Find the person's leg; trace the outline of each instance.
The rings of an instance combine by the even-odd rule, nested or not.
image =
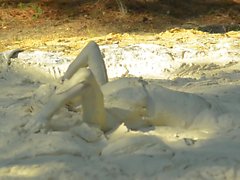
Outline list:
[[[60,94],[56,94],[51,97],[46,105],[44,105],[42,109],[34,116],[33,116],[32,120],[31,120],[26,124],[25,129],[35,133],[41,131],[39,130],[44,129],[47,127],[48,123],[48,122],[52,117],[59,109],[65,105],[65,103],[69,101],[69,99],[74,98],[72,97],[77,96],[84,93],[85,92],[87,88],[86,84],[79,84],[64,93]]]
[[[67,82],[67,87],[62,89],[62,90],[51,97],[49,101],[36,115],[36,116],[24,127],[32,132],[37,132],[41,129],[46,128],[48,122],[57,111],[67,103],[70,101],[80,97],[82,98],[83,117],[83,121],[84,121],[90,124],[94,124],[99,126],[103,131],[106,131],[108,127],[106,120],[105,113],[103,97],[100,87],[96,81],[93,75],[90,70],[86,69],[82,69],[81,73],[74,74],[74,77]],[[80,79],[75,76],[82,76],[83,80],[80,82],[74,82]]]
[[[85,47],[72,63],[69,66],[65,74],[64,75],[63,80],[66,79],[70,79],[73,75],[75,73],[80,69],[78,68],[88,67],[90,68],[100,86],[108,82],[108,79],[105,64],[100,50],[98,45],[93,41],[90,41]]]

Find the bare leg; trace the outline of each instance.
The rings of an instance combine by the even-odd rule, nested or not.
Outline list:
[[[108,82],[108,79],[105,64],[100,51],[99,47],[95,42],[91,41],[86,46],[76,58],[69,66],[63,78],[63,80],[66,79],[70,79],[73,75],[75,73],[80,69],[78,68],[88,67],[90,68],[94,75],[94,76],[99,84],[100,85],[102,85]]]
[[[30,131],[35,133],[41,131],[39,130],[43,129],[47,128],[48,122],[57,111],[68,101],[70,100],[68,99],[75,96],[73,95],[82,94],[86,91],[87,87],[86,85],[82,84],[78,84],[73,88],[66,92],[61,94],[56,94],[51,97],[46,105],[44,105],[42,109],[36,115],[31,121],[26,124],[25,129],[29,129]]]
[[[52,96],[47,104],[41,110],[32,121],[31,121],[26,125],[26,129],[31,129],[29,130],[33,132],[37,132],[41,129],[46,127],[48,123],[47,123],[56,112],[65,104],[70,101],[80,97],[82,98],[83,116],[83,120],[88,123],[97,125],[104,131],[108,130],[109,126],[107,123],[106,118],[104,106],[103,97],[100,87],[96,81],[93,75],[90,70],[86,69],[82,69],[80,73],[76,73],[70,80],[66,82],[66,87],[64,88],[58,93]],[[82,81],[79,83],[80,77],[82,77]]]

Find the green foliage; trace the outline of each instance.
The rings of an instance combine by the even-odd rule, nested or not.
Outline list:
[[[33,9],[34,13],[32,17],[35,19],[35,18],[39,18],[44,12],[44,11],[38,4],[34,3],[23,3],[21,2],[17,4],[17,6],[18,8],[23,10],[27,8],[29,8]]]
[[[21,3],[18,3],[17,7],[20,9],[24,9],[28,7],[25,3],[19,2]]]
[[[44,12],[44,11],[40,6],[36,4],[32,4],[31,6],[35,13],[34,12],[33,18],[39,18]]]

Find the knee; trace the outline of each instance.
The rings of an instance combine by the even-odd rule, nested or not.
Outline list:
[[[92,70],[90,70],[86,68],[82,68],[81,70],[76,72],[69,80],[64,81],[63,85],[56,90],[57,94],[59,94],[65,92],[69,90],[75,86],[81,83],[88,84],[91,80],[92,78],[93,80],[93,75],[91,71]]]
[[[87,47],[97,49],[95,48],[99,48],[98,44],[94,41],[90,41],[87,45]]]
[[[69,82],[72,86],[80,83],[90,84],[93,81],[94,77],[94,76],[91,70],[86,68],[83,68],[83,69],[75,74]]]

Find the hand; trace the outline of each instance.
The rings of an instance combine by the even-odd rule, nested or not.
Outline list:
[[[32,119],[25,125],[24,129],[27,131],[31,131],[29,132],[35,133],[44,132],[44,134],[47,130],[47,128],[48,122],[46,118],[38,117]]]

